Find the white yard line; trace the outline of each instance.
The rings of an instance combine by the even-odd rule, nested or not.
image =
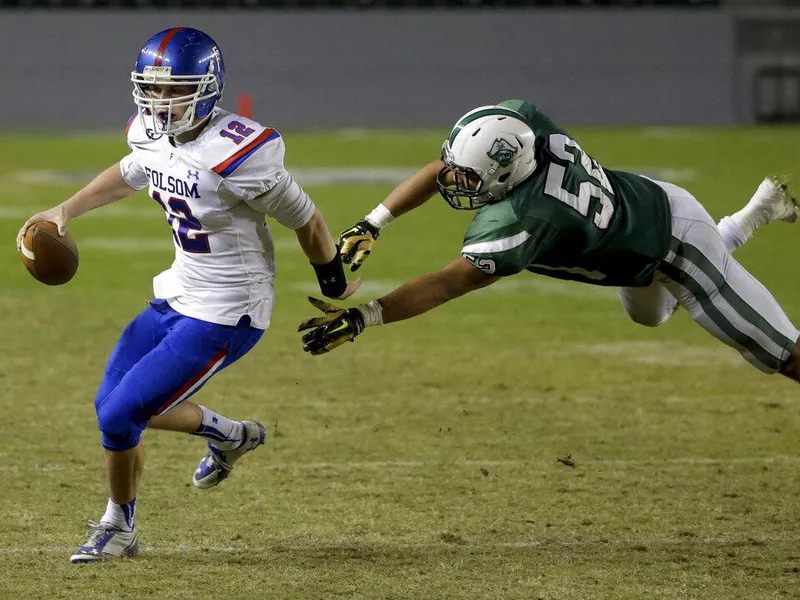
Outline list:
[[[303,186],[315,185],[347,185],[370,184],[381,184],[396,185],[405,179],[416,171],[417,167],[356,167],[352,168],[301,168],[291,169],[292,176]]]
[[[376,184],[396,185],[416,171],[422,165],[402,167],[385,166],[363,167],[301,167],[289,169],[293,176],[301,185],[353,185]],[[15,182],[30,185],[78,185],[86,183],[94,178],[98,173],[86,171],[32,170],[15,173],[12,177]],[[695,180],[696,176],[695,170],[654,166],[623,166],[609,166],[609,168],[645,175],[652,178],[677,183]]]
[[[397,184],[416,171],[418,167],[411,166],[407,167],[375,166],[377,167],[317,167],[295,168],[291,169],[292,176],[302,185],[347,185],[370,184]],[[81,171],[32,170],[17,173],[13,176],[15,181],[29,185],[46,185],[61,184],[70,185],[86,183],[96,176],[96,172]]]
[[[164,212],[155,205],[129,206],[122,204],[103,207],[94,211],[88,213],[80,218],[83,219],[88,218],[97,219],[113,219],[165,221]],[[19,220],[24,221],[34,213],[49,208],[44,206],[26,207],[5,206],[0,208],[0,219],[9,220]]]
[[[174,248],[169,232],[165,230],[165,236],[158,238],[118,237],[92,237],[80,238],[79,243],[81,249],[93,248],[113,252],[139,253],[158,252],[166,251],[171,253]],[[289,250],[301,250],[298,241],[291,239],[274,240],[275,248],[280,251]]]
[[[593,356],[614,358],[628,362],[640,364],[651,364],[677,366],[699,366],[711,364],[718,365],[743,365],[741,356],[734,350],[722,344],[718,344],[714,346],[698,346],[671,341],[621,341],[595,344],[575,344],[561,350],[556,349],[550,352],[550,356]]]

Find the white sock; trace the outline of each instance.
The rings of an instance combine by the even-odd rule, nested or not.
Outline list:
[[[101,519],[101,523],[109,524],[124,531],[128,532],[132,531],[134,524],[136,498],[127,503],[121,504],[116,503],[109,497],[105,513]]]
[[[200,426],[193,434],[207,439],[217,448],[221,450],[231,450],[237,448],[242,444],[245,437],[245,428],[243,423],[229,419],[201,405],[202,415],[202,422]]]
[[[717,226],[722,238],[729,253],[731,253],[744,244],[749,239],[753,232],[757,227],[747,228],[741,227],[739,219],[734,218],[743,211],[739,211],[736,215],[723,217],[720,221]]]
[[[734,220],[744,234],[748,237],[752,235],[758,228],[768,223],[770,219],[769,212],[760,206],[752,200],[741,209],[729,217]]]

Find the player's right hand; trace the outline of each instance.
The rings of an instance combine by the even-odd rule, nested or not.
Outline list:
[[[19,252],[27,229],[36,222],[45,221],[54,223],[57,227],[59,236],[64,236],[66,232],[66,225],[67,219],[62,208],[58,207],[57,207],[38,213],[32,216],[23,224],[18,233],[16,239],[16,247]]]
[[[326,353],[349,341],[353,341],[365,328],[364,318],[358,308],[345,309],[313,297],[308,297],[309,302],[316,308],[324,313],[323,316],[315,317],[304,320],[298,327],[298,331],[311,330],[302,337],[303,350],[314,355]]]
[[[350,264],[350,271],[353,272],[360,268],[366,258],[371,252],[373,246],[380,233],[380,229],[364,219],[359,221],[352,227],[342,232],[339,237],[340,254],[344,264]]]

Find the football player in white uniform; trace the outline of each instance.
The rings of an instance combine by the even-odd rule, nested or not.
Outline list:
[[[193,475],[193,484],[200,489],[214,487],[228,476],[236,460],[265,442],[266,430],[258,421],[235,421],[187,400],[212,376],[251,350],[269,325],[274,301],[274,247],[266,216],[295,231],[300,245],[312,264],[324,295],[341,299],[353,294],[361,280],[348,284],[334,240],[313,202],[283,166],[285,147],[278,131],[217,107],[224,87],[225,66],[218,46],[208,35],[193,28],[175,27],[155,34],[142,48],[131,76],[137,110],[125,129],[131,152],[63,203],[28,219],[18,233],[18,249],[28,226],[38,221],[54,222],[63,236],[67,220],[145,189],[164,211],[175,243],[175,259],[170,268],[154,278],[154,301],[127,326],[109,359],[95,402],[105,452],[109,497],[105,513],[98,523],[91,521],[88,539],[70,558],[74,564],[135,555],[139,547],[134,512],[145,458],[140,437],[145,427],[184,432],[207,439],[208,450]]]

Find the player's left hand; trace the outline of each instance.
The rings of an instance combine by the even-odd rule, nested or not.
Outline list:
[[[312,297],[308,297],[309,302],[316,308],[322,311],[325,315],[304,320],[298,327],[298,331],[311,330],[302,337],[303,350],[314,355],[326,353],[347,342],[351,341],[365,329],[363,314],[356,308],[345,309],[337,307],[325,301]]]

